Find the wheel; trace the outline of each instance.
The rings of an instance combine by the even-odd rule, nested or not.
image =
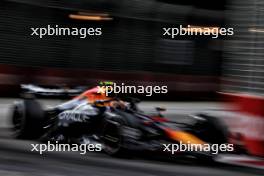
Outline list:
[[[197,115],[200,119],[197,120],[194,126],[196,132],[199,137],[205,141],[214,144],[221,144],[228,143],[228,133],[227,126],[223,123],[225,122],[220,121],[218,118],[204,114],[201,114]]]
[[[45,115],[45,114],[41,106],[38,102],[33,99],[26,99],[15,103],[12,107],[11,110],[11,115],[13,127],[14,135],[15,138],[24,139],[36,139],[42,135],[43,131],[43,126]]]
[[[108,155],[116,157],[128,157],[128,151],[124,148],[123,143],[124,142],[122,134],[121,134],[124,123],[125,122],[121,119],[106,119],[103,125],[101,138],[104,146],[104,150]]]

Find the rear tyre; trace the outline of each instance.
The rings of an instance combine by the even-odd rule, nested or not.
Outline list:
[[[101,137],[104,147],[104,151],[109,155],[115,157],[129,157],[127,148],[126,150],[124,146],[124,140],[122,134],[122,130],[124,123],[125,122],[121,119],[106,119],[104,123],[103,122],[103,127]]]
[[[45,115],[45,114],[41,106],[38,102],[33,99],[26,99],[15,103],[11,108],[11,115],[14,134],[14,137],[20,139],[36,139],[40,137],[42,135],[43,131],[43,126]]]

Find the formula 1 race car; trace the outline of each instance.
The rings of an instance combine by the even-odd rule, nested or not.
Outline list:
[[[96,87],[85,92],[71,100],[49,109],[43,109],[39,102],[30,96],[26,96],[20,101],[15,102],[12,108],[12,121],[14,134],[16,138],[25,139],[38,139],[42,141],[58,141],[61,143],[77,143],[81,144],[87,141],[92,142],[101,143],[105,152],[113,156],[124,156],[129,155],[130,151],[147,151],[163,153],[166,152],[164,146],[168,144],[177,144],[181,143],[196,144],[223,144],[227,143],[227,129],[222,122],[215,118],[200,114],[192,116],[192,123],[187,124],[174,122],[169,120],[162,115],[163,108],[156,108],[158,114],[154,115],[148,115],[139,109],[137,105],[140,100],[133,98],[127,98],[107,97],[99,93]],[[211,152],[178,152],[172,155],[180,154],[189,155],[196,157],[205,157],[212,158]]]

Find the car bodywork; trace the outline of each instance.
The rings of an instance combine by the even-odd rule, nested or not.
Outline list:
[[[20,101],[15,103],[12,109],[12,121],[14,128],[14,133],[17,138],[23,138],[38,139],[44,141],[58,141],[62,143],[83,143],[86,141],[97,143],[102,143],[105,152],[114,156],[122,156],[126,155],[132,151],[146,151],[164,153],[164,144],[174,143],[213,144],[213,143],[222,144],[227,142],[227,133],[226,129],[220,121],[211,117],[204,115],[198,115],[194,116],[192,123],[186,124],[174,122],[164,117],[161,112],[166,109],[160,108],[156,108],[157,112],[155,115],[149,115],[138,108],[137,104],[139,100],[132,98],[111,98],[99,93],[97,86],[84,92],[73,99],[52,108],[47,109],[43,109],[37,100],[30,98],[25,98]],[[211,158],[211,154],[207,152],[180,152],[184,155]],[[112,101],[121,101],[125,104],[125,108],[115,107],[110,106]]]

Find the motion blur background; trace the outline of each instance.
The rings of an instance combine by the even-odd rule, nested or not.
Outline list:
[[[92,1],[88,0],[70,1],[41,0],[37,1],[29,0],[5,0],[0,2],[0,93],[4,95],[17,95],[20,83],[33,83],[43,85],[92,85],[97,84],[99,80],[110,80],[122,82],[132,82],[136,84],[149,83],[168,85],[170,94],[161,98],[168,98],[174,95],[173,100],[189,98],[216,99],[216,91],[234,91],[256,93],[263,94],[263,37],[264,31],[263,14],[264,1],[258,0],[234,0],[226,2],[225,0],[210,1],[180,0],[176,1],[170,0],[143,0],[118,1],[108,0]],[[162,27],[173,27],[180,25],[194,25],[220,27],[234,27],[235,36],[224,36],[213,39],[209,36],[179,37],[172,40],[162,36]],[[42,39],[30,35],[32,27],[44,27],[57,24],[63,27],[102,27],[103,33],[101,37],[88,37],[82,40],[76,37],[46,36]],[[88,12],[97,16],[108,15],[113,19],[109,21],[99,20],[76,20],[69,18],[69,14],[76,14],[80,12]]]
[[[87,0],[71,1],[60,1],[50,0],[46,1],[20,0],[5,0],[0,2],[0,69],[0,87],[2,95],[17,95],[20,83],[32,83],[44,85],[92,85],[97,84],[99,80],[110,80],[124,82],[131,81],[135,84],[146,83],[169,85],[169,95],[162,98],[169,98],[171,94],[178,95],[171,99],[175,100],[182,98],[193,98],[212,99],[216,98],[215,92],[224,90],[229,91],[239,91],[255,93],[263,93],[263,19],[263,8],[264,2],[257,0],[227,1],[223,0],[211,1],[180,0],[176,1],[170,0],[149,0],[141,1],[137,0],[121,1],[106,0],[94,1]],[[223,36],[213,40],[210,36],[204,37],[184,37],[180,36],[174,40],[162,37],[162,27],[173,27],[180,25],[194,25],[220,27],[233,27],[235,32],[234,36]],[[31,27],[44,27],[57,24],[63,27],[103,27],[103,35],[97,38],[89,37],[81,40],[76,37],[46,36],[43,40],[31,35]],[[76,14],[80,12],[88,12],[96,16],[107,15],[112,17],[111,21],[97,20],[76,20],[69,18],[69,14]]]
[[[15,0],[0,2],[0,20],[1,24],[0,39],[0,75],[1,95],[18,95],[20,83],[33,83],[43,85],[57,85],[61,84],[72,85],[95,85],[100,80],[110,80],[118,82],[131,82],[138,85],[153,84],[169,85],[169,94],[161,98],[168,98],[177,94],[172,100],[190,98],[215,99],[215,91],[220,91],[220,80],[223,76],[222,67],[225,51],[224,47],[231,38],[223,38],[213,39],[209,36],[205,37],[178,37],[173,40],[163,37],[162,27],[174,27],[178,25],[199,25],[204,26],[231,27],[238,23],[241,18],[234,14],[234,17],[228,15],[229,19],[225,18],[227,4],[223,0],[209,2],[204,1],[198,2],[194,0],[165,1],[159,0],[149,0],[141,1],[137,0],[123,1],[104,0],[96,1],[83,0],[75,1],[52,1]],[[45,36],[44,40],[30,35],[32,27],[44,27],[57,24],[61,27],[102,27],[103,35],[99,37],[88,37],[82,40],[77,37]],[[96,16],[105,15],[112,17],[111,21],[97,20],[76,20],[69,18],[69,14],[76,14],[80,12],[89,12]],[[236,9],[230,4],[231,11],[241,13],[241,9]],[[226,53],[228,58],[233,57],[232,53]],[[237,25],[236,30],[240,30]],[[236,31],[236,35],[240,34]]]
[[[212,1],[200,0],[97,0],[75,0],[71,1],[61,0],[1,0],[0,5],[0,96],[6,96],[19,97],[20,84],[36,84],[44,86],[64,85],[71,86],[93,86],[102,80],[113,81],[119,83],[123,82],[132,85],[168,85],[168,94],[162,96],[157,95],[150,97],[154,100],[197,100],[218,101],[226,100],[234,102],[237,107],[235,115],[229,115],[238,117],[233,121],[236,126],[233,131],[241,133],[247,146],[249,153],[255,156],[264,156],[264,141],[263,137],[264,129],[264,100],[263,96],[264,92],[264,0],[216,0]],[[210,36],[181,36],[171,39],[164,37],[162,27],[174,27],[179,25],[190,25],[216,27],[234,28],[234,36],[220,36],[215,39]],[[103,35],[98,37],[88,37],[84,39],[67,36],[45,36],[41,39],[30,35],[32,32],[30,28],[47,27],[47,25],[58,25],[62,27],[102,27]],[[70,14],[76,14],[83,12],[96,17],[108,15],[113,20],[79,20],[70,18]],[[247,136],[248,131],[254,132]]]

